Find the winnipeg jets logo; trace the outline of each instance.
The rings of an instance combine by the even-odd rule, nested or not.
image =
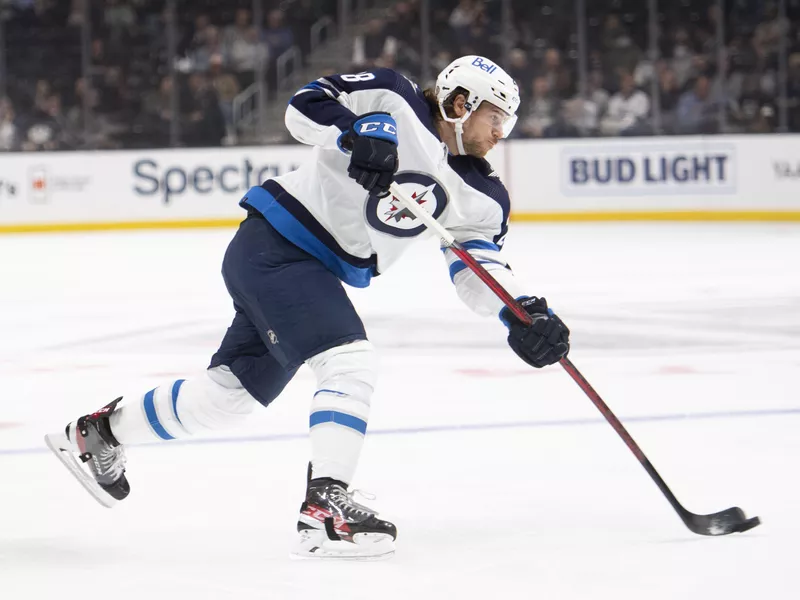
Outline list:
[[[396,197],[392,196],[391,203],[387,215],[386,222],[393,220],[398,223],[405,218],[409,218],[414,221],[417,217],[408,208],[404,207],[400,201]],[[414,192],[411,197],[420,205],[423,205],[426,201],[424,198],[433,187],[432,185],[431,188],[425,189],[420,195],[418,192]]]
[[[425,225],[420,223],[416,216],[394,196],[390,195],[383,198],[369,196],[365,205],[365,214],[368,224],[377,231],[397,237],[413,237],[419,235],[426,229]],[[437,218],[443,214],[448,202],[448,198],[444,187],[430,175],[411,171],[398,172],[394,180],[417,204]]]

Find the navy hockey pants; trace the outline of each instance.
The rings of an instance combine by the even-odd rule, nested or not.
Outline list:
[[[223,261],[222,274],[233,301],[236,314],[209,366],[227,365],[249,393],[265,406],[277,397],[305,360],[321,352],[349,342],[367,339],[364,327],[338,278],[318,260],[282,237],[258,212],[251,211],[247,219],[243,221],[228,248]]]

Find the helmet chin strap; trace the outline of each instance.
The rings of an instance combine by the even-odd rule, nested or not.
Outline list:
[[[465,155],[467,154],[463,144],[463,125],[472,113],[471,109],[467,111],[465,115],[460,118],[454,118],[448,117],[444,108],[443,103],[439,102],[439,106],[440,112],[444,121],[454,124],[454,128],[456,139],[457,150],[459,155]]]
[[[459,155],[465,155],[467,154],[463,145],[463,141],[462,137],[463,131],[463,121],[458,120],[454,125],[457,147]]]

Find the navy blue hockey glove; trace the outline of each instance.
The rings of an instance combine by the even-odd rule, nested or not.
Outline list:
[[[379,197],[384,197],[389,194],[389,187],[398,168],[397,135],[396,123],[389,113],[382,112],[373,112],[362,115],[351,125],[349,129],[341,134],[338,141],[340,147],[351,154],[348,175],[370,193]]]
[[[569,330],[560,319],[549,309],[544,298],[530,297],[522,297],[519,302],[533,319],[532,325],[526,325],[519,321],[507,307],[500,312],[500,319],[509,327],[508,343],[514,352],[528,364],[534,367],[539,368],[556,363],[568,354],[570,348],[569,343]]]

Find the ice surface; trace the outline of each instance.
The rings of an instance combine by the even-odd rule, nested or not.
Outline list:
[[[2,237],[0,249],[0,597],[25,600],[106,598],[115,599],[473,598],[620,599],[787,599],[800,597],[797,569],[800,399],[796,384],[800,365],[800,227],[779,225],[626,224],[514,225],[506,247],[510,261],[533,294],[545,295],[572,330],[573,361],[621,418],[686,508],[702,514],[738,505],[765,523],[750,533],[707,539],[689,533],[619,438],[561,368],[530,370],[505,347],[504,329],[492,319],[477,318],[457,301],[435,241],[423,242],[370,288],[351,293],[382,356],[382,373],[356,484],[378,495],[374,505],[399,526],[398,555],[384,563],[298,563],[288,558],[308,460],[306,424],[313,379],[303,369],[281,398],[241,429],[186,443],[130,448],[131,497],[112,511],[99,507],[44,448],[41,435],[123,393],[141,393],[163,382],[202,371],[233,314],[218,269],[231,230]]]

